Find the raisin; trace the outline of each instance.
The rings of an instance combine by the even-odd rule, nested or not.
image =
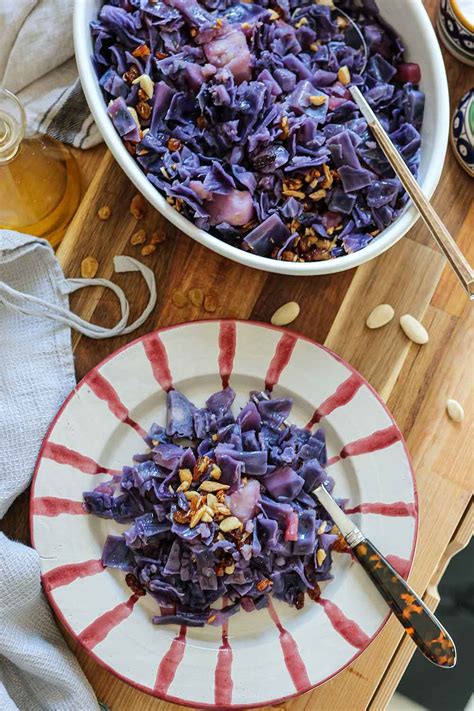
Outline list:
[[[309,588],[307,589],[307,593],[310,599],[316,602],[319,598],[321,594],[321,590],[319,585],[317,584],[319,583],[314,583],[314,587],[313,589]]]
[[[295,608],[299,610],[303,608],[305,603],[305,596],[303,590],[296,595],[295,600]]]
[[[141,596],[146,595],[146,591],[140,584],[137,578],[134,574],[130,573],[126,575],[125,580],[126,583],[136,595]]]

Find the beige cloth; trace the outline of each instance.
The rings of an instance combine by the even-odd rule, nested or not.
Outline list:
[[[18,95],[27,110],[29,130],[47,133],[60,140],[81,148],[87,148],[99,143],[102,139],[94,123],[81,88],[74,58],[73,37],[73,12],[74,0],[0,0],[0,84]]]

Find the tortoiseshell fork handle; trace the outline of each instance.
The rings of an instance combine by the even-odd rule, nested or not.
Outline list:
[[[426,606],[413,590],[388,562],[369,540],[365,540],[352,548],[355,555],[373,581],[391,609],[401,623],[405,627],[406,631],[429,660],[440,667],[451,668],[456,664],[456,650],[452,639]]]

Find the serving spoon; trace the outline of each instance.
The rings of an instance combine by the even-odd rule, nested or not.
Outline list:
[[[398,573],[388,561],[344,512],[324,486],[320,485],[312,493],[327,512],[339,530],[355,556],[407,633],[429,661],[442,668],[451,668],[455,666],[457,657],[455,645],[449,634],[413,589]],[[256,404],[261,400],[271,400],[263,390],[251,398]],[[281,426],[289,426],[286,422]]]
[[[454,239],[426,196],[421,189],[417,181],[408,168],[404,160],[361,92],[357,86],[348,86],[349,90],[354,101],[358,106],[377,142],[401,183],[417,208],[427,227],[448,261],[470,299],[474,300],[474,271],[456,243]],[[339,15],[344,17],[348,23],[349,28],[346,32],[346,41],[352,47],[360,51],[364,59],[358,74],[363,75],[367,67],[369,51],[360,27],[349,15],[335,5],[334,10]]]

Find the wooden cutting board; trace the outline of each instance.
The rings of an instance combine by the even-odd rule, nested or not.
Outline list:
[[[212,317],[232,317],[269,321],[277,306],[294,299],[301,305],[301,316],[289,327],[332,348],[356,367],[383,396],[407,439],[416,470],[420,507],[420,527],[416,557],[410,581],[434,609],[437,603],[436,584],[452,553],[467,543],[472,527],[467,516],[471,491],[473,374],[469,348],[472,344],[473,315],[470,305],[421,223],[387,253],[354,271],[322,277],[300,279],[258,272],[223,259],[178,232],[149,206],[139,223],[129,212],[130,201],[137,192],[112,158],[103,148],[77,156],[89,188],[57,254],[67,276],[79,276],[81,260],[90,255],[99,261],[98,275],[113,279],[125,290],[132,307],[131,318],[135,318],[147,302],[146,288],[139,274],[113,275],[113,255],[127,254],[143,260],[156,274],[159,302],[153,314],[134,337],[165,325]],[[349,668],[317,690],[280,706],[293,711],[329,708],[339,711],[385,708],[415,647],[404,637],[398,624],[392,618],[372,645]],[[474,263],[472,182],[449,153],[434,205],[470,259]],[[98,696],[114,711],[169,711],[173,706],[138,692],[107,673],[69,639]],[[398,317],[408,312],[423,321],[430,334],[430,343],[421,347],[410,343],[398,327],[398,318],[380,331],[370,332],[364,324],[369,311],[380,302],[392,303]],[[72,306],[81,316],[108,326],[116,321],[119,313],[115,297],[110,291],[85,289],[72,297]],[[77,377],[81,378],[89,369],[133,337],[125,337],[96,341],[74,334],[74,347]],[[20,497],[1,524],[7,534],[27,541],[27,497]],[[143,257],[130,243],[131,234],[143,227],[149,237],[155,230],[167,238],[151,256]],[[453,102],[472,84],[468,69],[444,53],[451,87],[455,87]],[[184,307],[175,306],[173,296],[197,287],[214,299],[217,309],[211,313],[188,302]],[[446,417],[446,398],[455,397],[466,406],[466,419],[461,426]],[[103,206],[111,207],[111,219],[100,222],[96,211]],[[425,0],[433,15],[437,0]]]
[[[295,279],[255,271],[221,258],[175,230],[150,206],[139,222],[130,213],[130,203],[136,191],[108,152],[104,157],[57,254],[67,276],[79,276],[82,258],[93,255],[100,263],[98,275],[115,280],[124,289],[132,306],[131,319],[138,315],[147,301],[147,291],[139,274],[113,275],[113,255],[127,254],[140,259],[155,271],[159,299],[154,313],[134,336],[171,324],[213,317],[232,317],[268,321],[277,307],[290,300],[298,301],[302,313],[290,327],[326,345],[351,362],[381,394],[387,402],[406,436],[415,464],[420,501],[421,521],[417,554],[410,582],[421,592],[427,590],[453,536],[463,546],[467,533],[458,540],[455,533],[468,507],[471,487],[469,470],[472,420],[469,408],[462,427],[449,420],[444,410],[447,397],[455,397],[468,406],[473,383],[468,354],[469,328],[473,326],[470,305],[421,224],[387,253],[354,271],[318,278]],[[414,648],[402,643],[401,627],[392,619],[374,643],[348,670],[312,693],[285,704],[284,708],[300,711],[321,705],[343,709],[362,709],[390,696]],[[474,221],[474,207],[469,205],[470,181],[450,155],[436,205],[465,250],[474,255],[471,238]],[[113,709],[164,710],[172,705],[150,698],[118,681],[76,648],[77,654],[97,692]],[[398,317],[407,311],[423,321],[430,334],[430,342],[422,347],[409,343],[396,320],[376,333],[364,327],[366,316],[375,305],[384,302],[392,303]],[[118,317],[118,307],[112,292],[99,288],[74,295],[71,306],[82,316],[110,326]],[[78,378],[131,337],[94,342],[75,333],[74,346]],[[139,247],[130,245],[131,234],[143,228],[149,238],[154,231],[166,237],[151,256],[141,256]],[[182,307],[175,305],[176,293],[185,294],[198,287],[215,301],[215,312],[193,306],[189,301]],[[96,216],[102,206],[111,207],[111,218],[104,222]],[[438,597],[433,592],[427,598],[434,608]]]

